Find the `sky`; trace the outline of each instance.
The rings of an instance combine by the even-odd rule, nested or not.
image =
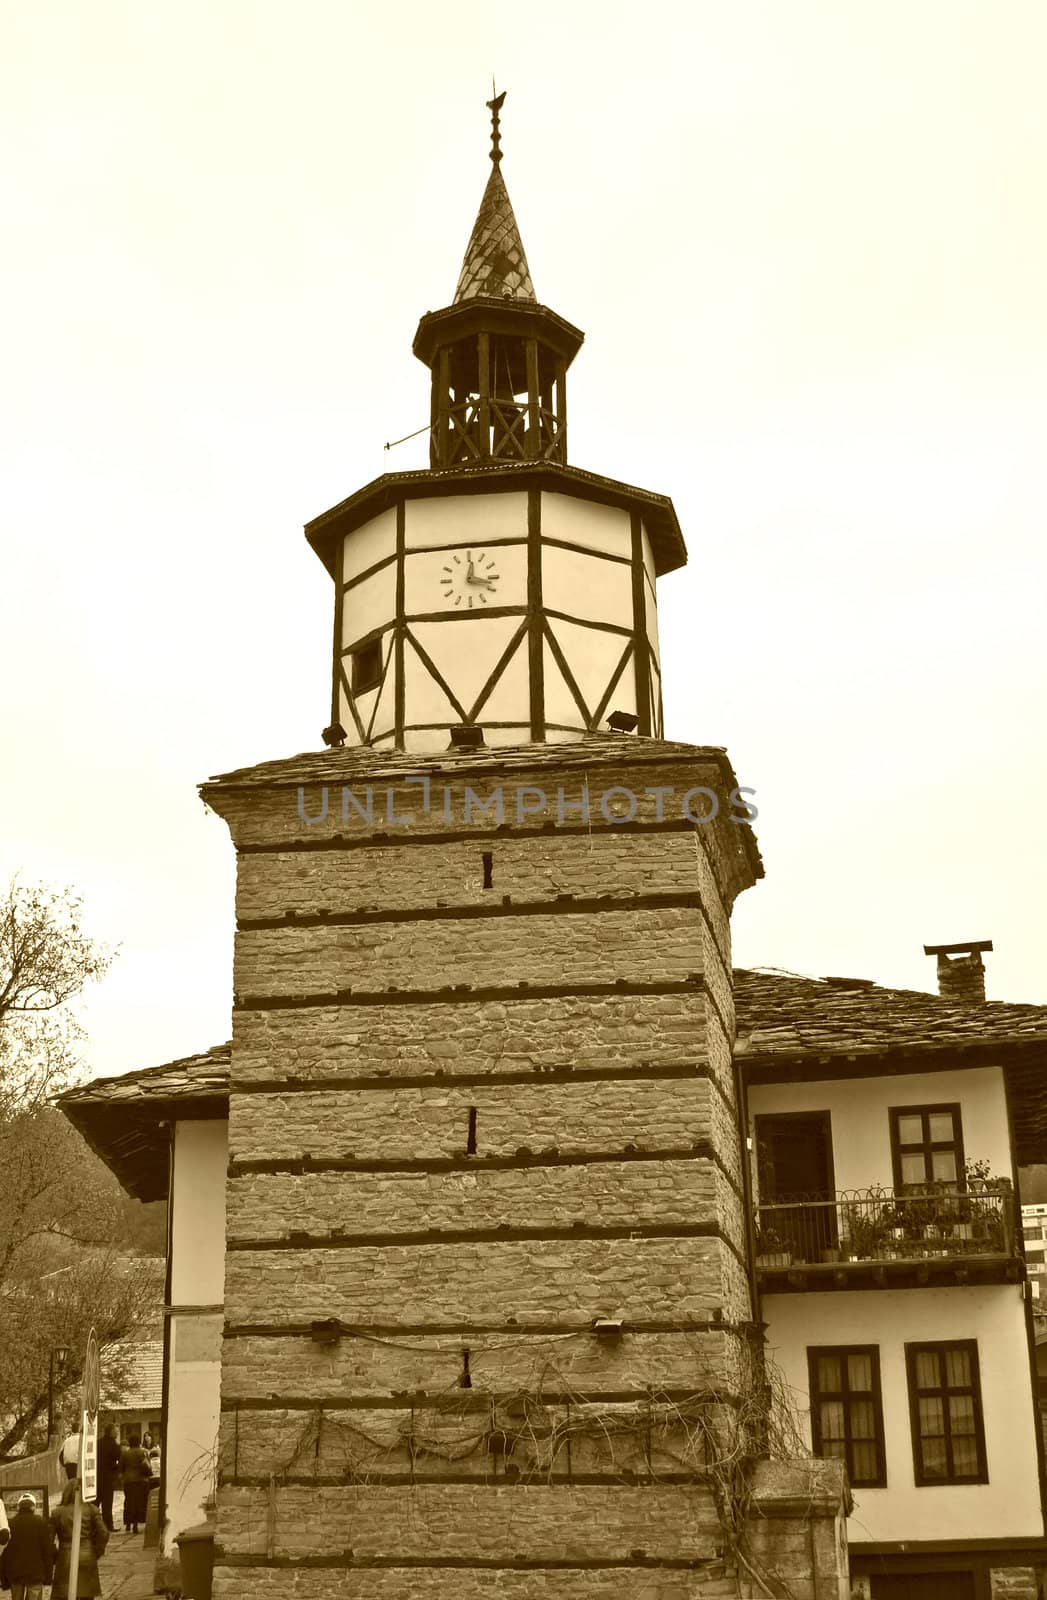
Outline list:
[[[492,74],[504,90],[503,165],[539,299],[587,332],[570,377],[571,463],[673,497],[691,557],[658,594],[669,738],[726,746],[741,782],[755,788],[766,879],[737,902],[735,962],[934,989],[922,944],[991,938],[989,998],[1045,1002],[1045,444],[1047,433],[1046,9],[1040,0],[691,0],[685,4],[531,0],[527,8],[224,0],[8,0],[0,6],[0,144],[6,239],[0,262],[0,675],[2,695],[0,874],[76,886],[95,934],[119,953],[84,1007],[89,1070],[104,1075],[159,1063],[229,1037],[235,858],[224,824],[204,809],[196,785],[215,772],[316,747],[328,714],[332,583],[303,540],[301,525],[382,472],[425,466],[425,441],[382,447],[428,422],[428,375],[409,350],[419,315],[449,303],[485,181]]]

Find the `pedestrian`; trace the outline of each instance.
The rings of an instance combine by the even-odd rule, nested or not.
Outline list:
[[[13,1522],[10,1528],[10,1538],[0,1554],[0,1587],[12,1590],[12,1600],[42,1600],[44,1586],[51,1582],[54,1562],[54,1536],[51,1528],[38,1511],[35,1494],[26,1491],[19,1498]]]
[[[137,1533],[140,1525],[145,1525],[150,1473],[148,1456],[140,1444],[140,1437],[136,1432],[129,1435],[128,1447],[122,1452],[121,1465],[124,1493],[123,1522],[125,1531]]]
[[[109,1535],[98,1509],[90,1502],[83,1503],[81,1509],[80,1552],[75,1587],[70,1585],[71,1550],[76,1496],[80,1489],[80,1479],[72,1479],[64,1486],[59,1507],[52,1513],[51,1524],[57,1544],[57,1554],[52,1582],[51,1600],[89,1600],[102,1594],[98,1563],[106,1548]]]
[[[141,1444],[142,1448],[148,1453],[153,1447],[154,1442],[151,1433],[147,1430],[142,1434]]]
[[[97,1503],[107,1530],[111,1533],[113,1529],[113,1501],[121,1460],[121,1449],[114,1435],[113,1424],[107,1424],[98,1445],[98,1494]]]
[[[81,1437],[79,1431],[75,1431],[66,1436],[61,1447],[60,1457],[67,1481],[79,1476],[79,1466],[81,1442]]]

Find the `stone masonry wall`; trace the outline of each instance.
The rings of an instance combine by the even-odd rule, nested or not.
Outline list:
[[[227,816],[239,845],[221,1462],[215,1600],[245,1596],[469,1597],[481,1587],[523,1600],[642,1591],[654,1600],[734,1593],[696,1418],[727,1419],[747,1373],[751,1310],[742,1161],[732,1065],[729,900],[752,876],[733,824],[664,828],[646,799],[635,825],[558,830],[528,821],[453,838],[429,815],[406,833],[331,815],[319,826],[295,816],[286,790],[235,788],[207,796]],[[701,784],[718,762],[625,768],[618,753],[604,785]],[[599,1318],[622,1321],[617,1337],[593,1332]],[[599,750],[588,757],[590,785],[602,781]]]

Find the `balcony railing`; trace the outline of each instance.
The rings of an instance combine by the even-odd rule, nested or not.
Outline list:
[[[789,1196],[757,1209],[757,1268],[782,1270],[797,1265],[836,1265],[859,1262],[912,1262],[944,1257],[1015,1257],[1019,1254],[1016,1208],[1013,1188],[1001,1184],[966,1190],[928,1188],[895,1193],[878,1188],[841,1192],[832,1197]]]

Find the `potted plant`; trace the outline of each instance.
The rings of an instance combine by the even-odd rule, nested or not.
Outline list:
[[[871,1212],[865,1205],[853,1204],[845,1208],[846,1240],[848,1257],[852,1260],[877,1259],[881,1255],[887,1233],[880,1212]]]
[[[777,1231],[772,1228],[757,1228],[757,1248],[756,1265],[764,1267],[782,1267],[792,1265],[792,1255]]]

